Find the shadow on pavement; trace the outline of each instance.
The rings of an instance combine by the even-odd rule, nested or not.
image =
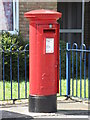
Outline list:
[[[0,112],[2,112],[2,116],[1,120],[32,120],[33,118],[33,117],[22,114],[17,113],[3,110]]]
[[[53,116],[52,116],[49,118],[47,118],[48,116],[44,118],[39,117],[41,118],[34,118],[31,116],[26,115],[24,114],[20,114],[15,112],[5,111],[7,110],[3,110],[1,111],[0,112],[2,112],[2,116],[1,120],[34,120],[32,119],[41,120],[47,120],[45,119],[50,120],[50,119],[55,120],[89,120],[86,118],[67,118],[69,117],[65,118],[53,118]],[[57,115],[55,116],[60,115],[67,115],[65,116],[70,115],[75,115],[73,116],[78,115],[76,116],[83,115],[81,116],[85,115],[84,116],[89,114],[90,110],[88,113],[88,110],[60,110],[56,112]]]
[[[59,110],[58,109],[57,114],[70,115],[89,115],[90,111],[86,110]]]

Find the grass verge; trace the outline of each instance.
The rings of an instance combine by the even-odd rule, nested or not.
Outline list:
[[[11,99],[11,82],[7,81],[5,83],[5,99],[7,100]],[[18,82],[16,82],[12,81],[12,99],[18,99]],[[73,83],[74,88],[73,91],[73,96],[76,96],[77,95],[77,97],[80,97],[80,80],[77,80],[77,94],[76,93],[76,80],[74,80]],[[84,98],[85,96],[86,93],[86,97],[87,99],[88,97],[88,79],[86,79],[86,90],[84,87],[84,83],[85,85],[83,78],[82,81],[82,90],[81,88],[82,98]],[[20,98],[25,98],[25,81],[21,81],[23,82],[20,82]],[[66,80],[62,79],[61,82],[61,93],[62,95],[66,95]],[[0,81],[0,87],[1,85],[0,90],[1,95],[0,96],[0,100],[3,100],[3,81]],[[29,95],[29,82],[27,82],[27,98]],[[71,83],[70,86],[70,92],[72,96],[72,78],[70,82]],[[59,92],[58,96],[60,96],[60,89]],[[85,89],[85,94],[84,95],[84,91]]]

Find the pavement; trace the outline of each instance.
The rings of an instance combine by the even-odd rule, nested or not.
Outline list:
[[[41,119],[39,120],[44,119],[50,119],[59,120],[57,119],[63,120],[61,119],[70,120],[68,119],[81,120],[79,119],[88,120],[89,118],[88,112],[89,114],[88,107],[88,101],[82,101],[78,99],[74,99],[72,100],[70,99],[66,100],[63,98],[64,99],[58,98],[57,101],[57,112],[55,113],[33,113],[28,111],[28,100],[16,101],[14,105],[12,101],[10,102],[6,102],[8,101],[0,103],[0,114],[1,120],[28,120],[37,119],[35,120]]]

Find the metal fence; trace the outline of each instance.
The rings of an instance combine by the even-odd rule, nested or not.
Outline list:
[[[90,98],[89,95],[89,88],[90,72],[90,46],[88,50],[86,49],[86,45],[84,44],[81,45],[79,49],[78,45],[75,42],[72,46],[71,48],[71,45],[67,43],[66,50],[66,96],[72,96],[82,98]]]
[[[60,49],[60,89],[59,96],[72,96],[82,98],[90,98],[89,92],[90,70],[90,49],[87,50],[85,44],[81,45],[80,49],[76,43],[75,43],[71,46],[68,42],[66,45],[66,49]],[[25,47],[25,49],[20,51],[19,50],[18,46],[14,45],[12,45],[9,51],[4,51],[4,47],[2,50],[2,77],[3,81],[0,82],[1,86],[3,85],[3,87],[0,87],[2,94],[0,100],[5,100],[9,99],[14,100],[19,99],[28,98],[29,92],[29,83],[27,80],[28,76],[27,75],[27,63],[27,59],[26,59],[29,52],[29,50],[27,49],[29,45],[27,44]],[[7,89],[8,86],[7,83],[5,76],[5,54],[11,54],[9,55],[10,63],[10,68],[9,66],[10,72],[10,79],[9,81],[10,87]],[[14,54],[17,53],[17,81],[13,81],[13,77],[12,72],[14,62],[13,64],[12,62],[12,54]],[[25,87],[19,86],[21,85],[20,76],[20,54],[23,53],[24,55],[24,63],[23,61],[24,66],[24,70],[22,74],[24,74],[24,77],[22,78],[24,82],[23,86]],[[15,90],[13,93],[13,89],[16,89],[13,85],[15,83],[17,84],[17,90]],[[13,52],[12,48],[16,46],[16,48]],[[6,97],[7,93],[8,93],[9,97]],[[25,95],[23,97],[21,94],[21,93]],[[14,95],[17,94],[16,96]]]
[[[20,92],[23,92],[23,95],[25,92],[25,97],[23,97],[23,98],[27,98],[27,67],[26,66],[30,63],[26,63],[27,52],[28,54],[29,52],[29,50],[27,49],[29,46],[29,44],[25,45],[25,46],[24,50],[19,51],[19,50],[18,46],[14,44],[14,46],[13,44],[10,48],[10,50],[6,51],[5,52],[3,46],[2,49],[3,50],[2,53],[2,65],[3,71],[2,69],[3,73],[2,71],[3,86],[3,88],[2,92],[3,90],[2,94],[3,98],[0,99],[4,100],[11,99],[12,100],[13,98],[13,100],[22,98],[21,96],[20,98]],[[13,97],[13,91],[14,87],[12,87],[12,86],[15,81],[13,81],[12,71],[13,67],[12,69],[12,64],[15,64],[13,63],[12,62],[12,54],[14,54],[17,53],[17,59],[16,57],[17,61],[17,66],[16,64],[17,68],[17,80],[16,80],[18,84],[17,86],[18,90],[17,92],[18,96],[16,97],[17,98]],[[9,93],[7,98],[6,95],[7,87],[5,87],[5,85],[7,82],[6,81],[8,80],[5,80],[5,54],[9,55],[10,63],[10,68],[9,66],[10,70],[10,75],[8,75],[10,79],[8,82],[9,82],[10,86],[9,91],[7,91],[11,93],[10,94]],[[23,72],[25,72],[21,74],[24,74],[24,78],[22,79],[24,79],[25,89],[21,91],[20,90],[20,71],[19,73],[20,67],[20,54],[23,53],[24,53],[24,63],[23,61],[24,67],[25,67]],[[13,50],[12,50],[15,46],[17,48]]]

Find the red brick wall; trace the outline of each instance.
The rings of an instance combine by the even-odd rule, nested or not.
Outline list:
[[[24,39],[27,40],[29,39],[29,35],[28,37],[29,33],[29,23],[27,19],[25,18],[24,17],[24,13],[30,11],[30,10],[41,9],[48,9],[57,11],[57,3],[54,2],[50,3],[52,2],[42,2],[44,3],[38,2],[20,2],[19,5],[19,28]]]

